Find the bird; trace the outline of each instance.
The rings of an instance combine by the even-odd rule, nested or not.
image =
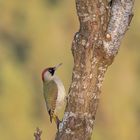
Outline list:
[[[64,86],[62,82],[56,74],[55,74],[57,69],[63,64],[61,63],[59,64],[55,65],[57,66],[45,68],[42,72],[43,89],[44,96],[45,100],[48,113],[50,118],[50,120],[51,124],[53,119],[54,120],[57,126],[58,129],[60,123],[61,122],[56,114],[56,111],[61,108],[64,104],[64,99],[65,101],[66,94]]]

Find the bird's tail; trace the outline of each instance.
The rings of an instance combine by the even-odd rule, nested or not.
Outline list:
[[[48,112],[50,117],[50,121],[52,124],[53,114],[54,116],[54,111],[52,111],[51,108]]]
[[[58,128],[61,121],[59,120],[58,116],[54,114],[54,111],[49,110],[48,113],[49,111],[50,120],[51,124],[53,119],[54,120],[57,126],[57,128]]]

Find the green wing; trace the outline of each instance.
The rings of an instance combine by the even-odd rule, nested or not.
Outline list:
[[[53,113],[56,107],[56,103],[58,91],[56,83],[53,81],[48,81],[50,82],[45,82],[43,86],[45,87],[43,87],[44,89],[44,96],[46,103],[47,109],[50,115],[50,112]]]

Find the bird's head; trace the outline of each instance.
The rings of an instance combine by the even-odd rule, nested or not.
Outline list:
[[[59,64],[55,65],[57,66],[45,68],[42,73],[42,80],[43,82],[46,81],[52,80],[53,76],[54,76],[55,72],[56,71],[58,67],[62,65],[62,63]]]

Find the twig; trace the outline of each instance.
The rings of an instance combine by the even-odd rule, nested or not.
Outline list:
[[[35,140],[41,140],[41,136],[42,132],[37,126],[35,133],[34,134]]]

